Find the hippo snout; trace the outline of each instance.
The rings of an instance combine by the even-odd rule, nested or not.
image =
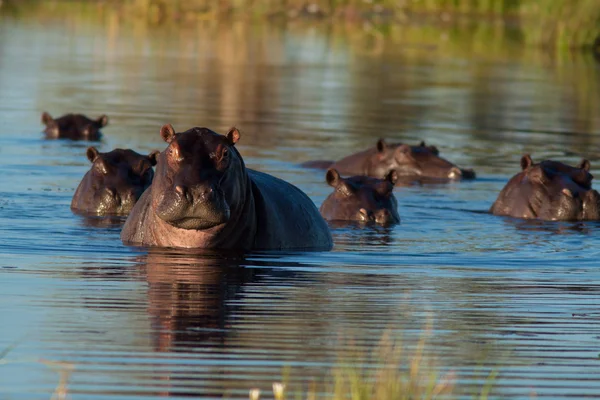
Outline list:
[[[600,219],[600,194],[595,190],[590,190],[585,193],[583,200],[583,220],[596,220]]]
[[[395,223],[399,222],[397,218],[387,209],[383,209],[376,211],[374,214],[374,218],[375,222],[382,225],[386,225],[391,223]]]
[[[358,220],[362,222],[373,222],[382,225],[386,225],[399,222],[398,218],[391,213],[389,209],[382,209],[374,211],[368,210],[364,208],[361,208],[358,213]]]
[[[215,189],[210,185],[199,185],[192,188],[187,187],[182,185],[177,185],[174,190],[191,205],[198,204],[215,200]]]
[[[469,179],[475,179],[475,172],[471,169],[461,169],[457,167],[452,167],[449,172],[448,174],[448,178],[452,180]]]

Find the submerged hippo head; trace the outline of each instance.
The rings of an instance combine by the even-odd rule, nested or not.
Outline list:
[[[194,128],[182,133],[176,133],[171,125],[166,125],[161,128],[161,136],[169,145],[159,156],[156,176],[152,191],[152,207],[158,217],[174,227],[191,230],[205,230],[229,221],[232,203],[241,197],[237,174],[242,168],[242,160],[233,147],[240,137],[239,131],[234,127],[224,137],[206,128]]]
[[[369,171],[368,175],[378,177],[383,177],[389,170],[394,169],[397,173],[400,180],[409,179],[413,179],[439,181],[450,181],[464,179],[474,179],[475,175],[474,171],[470,169],[461,169],[454,164],[439,156],[439,150],[434,146],[427,146],[423,141],[417,146],[411,146],[407,144],[388,144],[381,138],[377,143],[376,152],[371,159],[368,167]]]
[[[524,155],[521,160],[522,171],[511,179],[503,189],[490,210],[493,214],[533,219],[571,221],[582,220],[600,220],[600,194],[595,190],[591,189],[591,183],[593,176],[589,173],[590,165],[589,161],[583,160],[578,166],[574,167],[555,161],[548,160],[535,164],[529,155]]]
[[[79,212],[102,215],[126,215],[151,183],[154,175],[152,167],[156,164],[156,159],[158,152],[153,152],[147,156],[141,155],[129,149],[116,149],[106,153],[100,153],[95,147],[88,147],[87,152],[87,157],[92,163],[91,169],[85,174],[74,195],[71,205],[72,210]]]
[[[367,222],[375,222],[383,225],[399,223],[400,219],[397,208],[397,201],[392,192],[397,179],[395,170],[390,171],[383,180],[364,176],[354,176],[343,179],[335,169],[328,169],[326,176],[327,183],[336,190],[328,196],[321,206],[320,211],[325,220],[341,220]]]
[[[100,136],[99,130],[108,124],[108,117],[105,115],[100,116],[97,120],[92,120],[81,114],[67,114],[54,120],[48,112],[43,112],[41,120],[46,127],[44,131],[49,138],[63,138],[89,140],[97,140]]]

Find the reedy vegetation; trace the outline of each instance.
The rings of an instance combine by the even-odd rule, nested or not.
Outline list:
[[[596,41],[600,39],[600,1],[594,0],[388,0],[120,0],[113,0],[122,4],[132,13],[156,20],[161,20],[192,14],[206,18],[214,18],[220,15],[231,15],[247,17],[272,17],[295,18],[301,16],[311,16],[327,19],[358,21],[370,20],[380,24],[404,23],[415,17],[432,16],[446,21],[467,16],[484,16],[491,19],[506,19],[519,25],[526,43],[545,46],[563,48],[600,46]]]

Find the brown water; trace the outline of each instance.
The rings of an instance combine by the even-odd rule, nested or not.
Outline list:
[[[326,373],[344,347],[339,337],[351,337],[358,348],[371,348],[387,330],[400,335],[407,348],[414,348],[428,320],[434,324],[425,350],[441,371],[456,370],[459,393],[472,393],[482,386],[490,370],[500,371],[491,394],[495,398],[600,398],[600,223],[531,223],[484,214],[505,182],[519,170],[519,158],[527,151],[537,160],[550,157],[572,163],[584,156],[591,160],[594,174],[600,158],[600,67],[592,57],[580,54],[557,56],[511,44],[511,34],[496,26],[444,27],[415,26],[395,29],[383,36],[379,31],[322,26],[288,26],[204,23],[154,27],[140,22],[126,22],[109,11],[97,14],[86,9],[60,16],[61,9],[16,15],[5,11],[0,26],[0,349],[11,350],[0,359],[0,399],[49,399],[59,380],[59,373],[39,362],[41,358],[73,365],[68,388],[72,399],[147,398],[156,396],[247,397],[249,387],[269,389],[272,382],[280,380],[283,366],[292,366],[291,385],[299,385]],[[249,166],[283,178],[305,190],[318,206],[330,192],[322,173],[297,166],[310,159],[336,159],[374,144],[378,137],[415,143],[423,139],[439,147],[443,156],[478,173],[476,181],[396,189],[403,223],[391,228],[334,228],[335,250],[324,253],[254,253],[243,255],[166,253],[124,247],[119,240],[119,224],[103,226],[70,213],[71,195],[89,166],[84,154],[89,143],[44,140],[39,120],[42,110],[55,115],[78,111],[96,117],[106,112],[111,120],[98,147],[102,151],[124,146],[143,152],[165,148],[158,132],[161,124],[172,123],[178,131],[202,125],[221,132],[234,124],[243,131],[239,149]]]

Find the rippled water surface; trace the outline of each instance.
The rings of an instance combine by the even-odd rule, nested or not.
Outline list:
[[[268,391],[287,365],[292,368],[291,385],[324,376],[345,346],[339,337],[349,337],[362,349],[376,344],[386,330],[402,335],[405,346],[414,348],[428,322],[433,325],[424,351],[443,373],[454,369],[460,392],[471,393],[482,386],[490,370],[499,370],[491,397],[600,398],[600,223],[531,223],[485,214],[506,181],[519,170],[520,155],[530,152],[536,160],[550,157],[572,163],[589,157],[594,174],[600,166],[600,67],[593,58],[583,54],[550,55],[538,49],[514,46],[494,27],[477,30],[415,26],[386,35],[368,30],[291,25],[286,29],[264,25],[198,23],[159,27],[123,20],[111,12],[64,15],[55,10],[21,15],[5,12],[0,25],[0,352],[0,399],[51,398],[61,374],[40,359],[72,367],[68,388],[72,399],[144,398],[156,396],[245,397],[252,386]],[[119,224],[73,216],[69,207],[74,190],[89,166],[84,150],[93,143],[43,139],[40,120],[42,110],[57,115],[78,111],[96,117],[104,113],[111,119],[97,148],[129,147],[143,153],[166,147],[158,135],[161,124],[172,123],[178,131],[204,125],[220,132],[235,124],[243,132],[238,148],[249,166],[283,178],[303,189],[319,205],[330,192],[322,172],[300,168],[301,161],[338,158],[373,145],[378,138],[416,143],[422,139],[438,146],[443,156],[478,173],[477,181],[396,189],[403,223],[393,228],[334,227],[334,251],[322,253],[191,254],[127,248],[119,241]]]

